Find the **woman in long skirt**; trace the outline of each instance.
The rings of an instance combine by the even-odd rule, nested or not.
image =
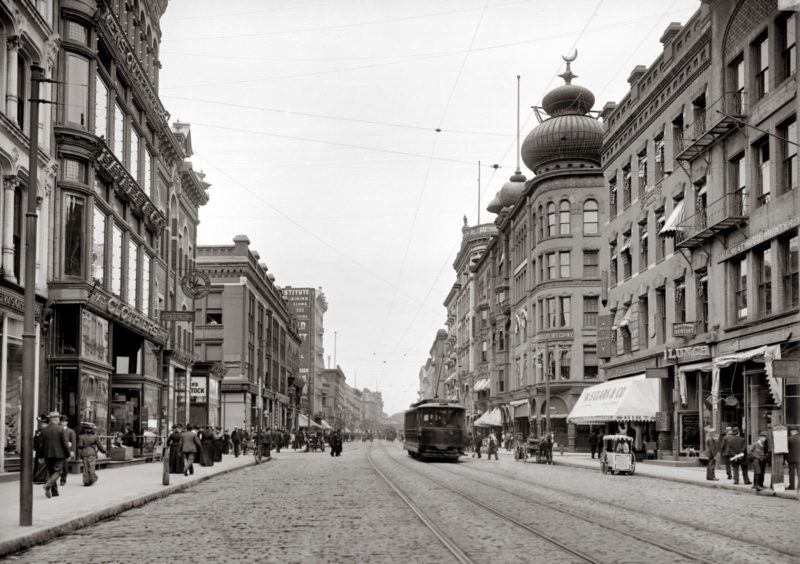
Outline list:
[[[174,425],[172,432],[168,438],[167,442],[169,449],[169,473],[182,474],[184,471],[184,459],[181,448],[182,442],[181,433],[182,429],[180,425]]]
[[[212,429],[209,427],[205,427],[202,432],[201,440],[202,452],[200,458],[201,466],[213,466],[214,460],[214,438]]]
[[[218,426],[213,433],[214,440],[213,441],[213,458],[214,462],[222,462],[223,440],[223,435],[220,428]]]

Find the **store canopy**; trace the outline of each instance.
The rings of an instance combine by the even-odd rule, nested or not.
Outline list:
[[[488,390],[490,387],[490,379],[486,378],[476,381],[476,382],[473,389],[475,391],[479,391]]]
[[[683,221],[684,209],[684,200],[680,200],[676,205],[663,227],[659,230],[659,235],[664,236],[674,236],[676,231],[680,230],[679,224]]]
[[[777,359],[781,359],[781,352],[780,345],[768,345],[728,355],[718,357],[713,359],[712,378],[712,395],[715,401],[719,398],[720,382],[720,369],[734,363],[741,363],[747,361],[759,362],[765,364],[765,372],[770,392],[778,406],[782,406],[783,394],[782,386],[774,376],[773,371],[773,361]]]
[[[473,423],[474,425],[480,427],[498,427],[502,426],[502,416],[500,408],[496,407],[487,411]]]
[[[509,405],[513,418],[529,417],[530,412],[529,405],[529,401],[526,399],[511,401]]]
[[[309,419],[306,415],[300,414],[298,416],[298,427],[307,427],[318,428],[321,426],[311,420],[309,424]]]
[[[351,433],[351,430],[347,427],[345,427],[344,430],[345,433]]]
[[[325,430],[331,430],[332,428],[323,418],[320,423],[320,426]]]
[[[584,389],[579,399],[567,418],[567,422],[579,424],[594,424],[612,421],[654,421],[656,413],[659,409],[659,397],[660,379],[647,378],[644,374],[640,375],[612,380]]]

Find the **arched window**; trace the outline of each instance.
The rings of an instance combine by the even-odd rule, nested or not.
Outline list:
[[[551,201],[547,206],[547,236],[552,237],[556,235],[556,213],[555,204]]]
[[[599,229],[598,212],[598,205],[596,201],[591,199],[584,202],[583,219],[583,226],[584,235],[591,234],[597,234]]]
[[[568,200],[562,200],[559,205],[559,233],[562,235],[566,235],[570,234],[570,205]]]

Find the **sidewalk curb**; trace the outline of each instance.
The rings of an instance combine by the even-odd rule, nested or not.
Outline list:
[[[700,487],[724,489],[737,492],[744,494],[750,494],[749,490],[745,490],[734,485],[711,483],[708,484],[693,480],[677,477],[671,477],[650,475],[645,473],[637,473],[637,475],[660,480],[692,485]],[[769,489],[765,489],[760,493],[753,493],[753,495],[776,497],[780,497],[790,499],[797,499],[797,497],[792,491],[778,492]],[[558,460],[554,457],[552,465],[557,465],[588,470],[593,470],[585,465],[563,460]]]
[[[207,480],[256,465],[255,461],[246,464],[204,476],[200,476],[196,479],[185,483],[167,486],[163,489],[153,493],[117,504],[101,510],[76,518],[61,524],[5,541],[0,542],[0,559],[15,553],[50,541],[54,539],[71,533],[77,530],[118,515],[128,510],[145,505],[151,502],[168,496],[179,491],[192,487]],[[272,457],[267,457],[264,462],[272,461]]]

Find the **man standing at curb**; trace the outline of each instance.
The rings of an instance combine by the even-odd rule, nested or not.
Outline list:
[[[796,486],[800,485],[800,474],[798,471],[800,467],[800,433],[797,428],[792,428],[788,440],[788,453],[786,457],[789,469],[789,490],[794,490]]]
[[[750,484],[748,473],[746,440],[740,434],[739,427],[733,427],[731,436],[727,438],[727,443],[731,453],[730,458],[732,469],[734,486],[739,484],[739,471],[741,467],[743,480],[745,486]]]
[[[196,434],[192,430],[193,428],[191,424],[187,424],[185,431],[181,433],[181,451],[184,457],[184,476],[193,475],[193,463],[198,453],[202,451],[202,446]]]
[[[57,485],[61,475],[62,467],[70,452],[70,448],[67,436],[60,424],[60,414],[54,411],[48,414],[49,424],[42,430],[41,437],[43,448],[43,455],[45,459],[49,476],[47,481],[44,485],[45,493],[46,497],[59,496]]]
[[[730,447],[730,439],[732,436],[732,426],[727,426],[725,435],[722,438],[720,447],[722,459],[725,465],[726,474],[728,480],[732,480],[732,471],[730,457],[735,454]]]
[[[712,481],[718,481],[715,475],[716,459],[719,449],[719,445],[718,432],[708,429],[706,437],[706,454],[708,458],[706,479]]]
[[[65,460],[61,472],[60,485],[65,487],[67,477],[69,470],[69,461],[77,459],[76,455],[77,441],[76,431],[68,427],[68,417],[65,415],[60,415],[60,424],[63,429],[69,444],[69,450],[68,455]]]

